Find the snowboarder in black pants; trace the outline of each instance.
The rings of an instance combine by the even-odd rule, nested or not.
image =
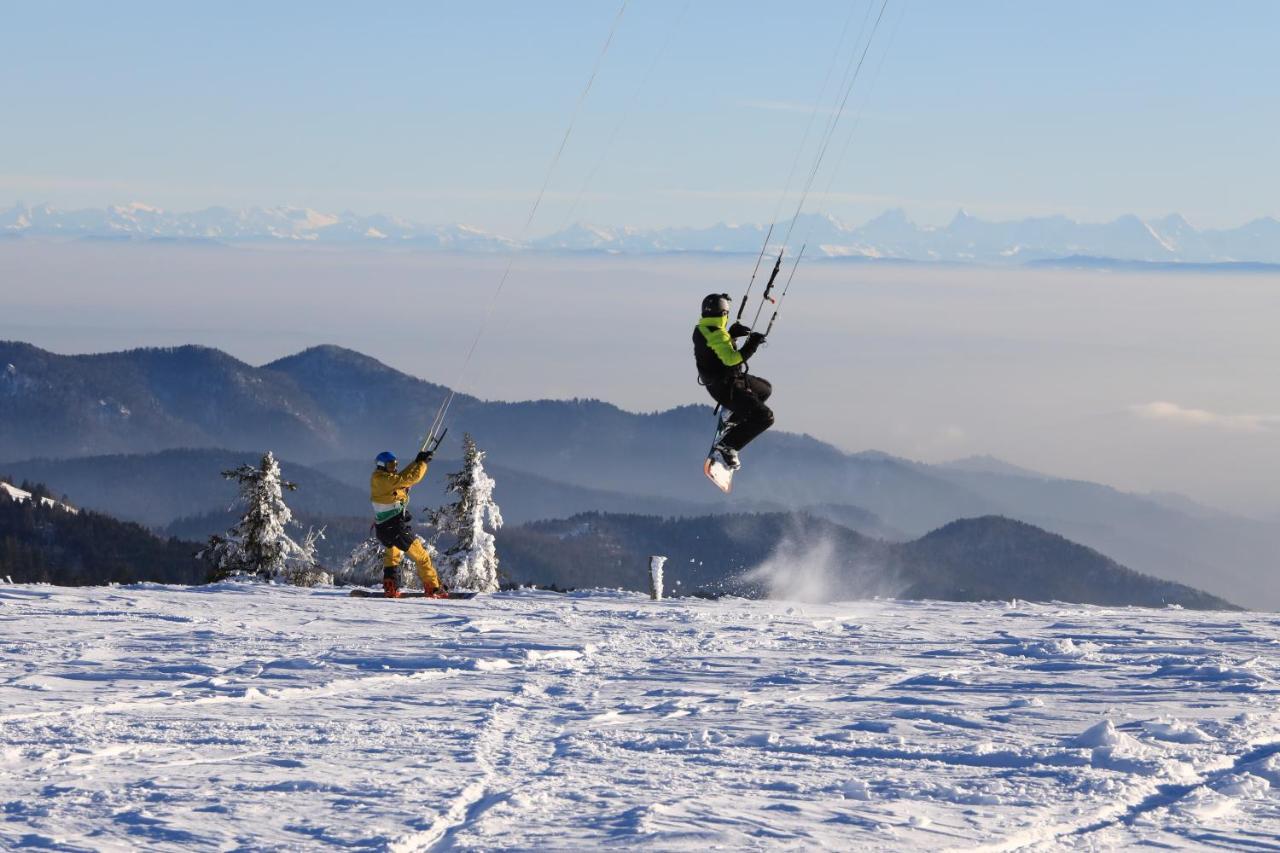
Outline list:
[[[726,294],[710,294],[703,300],[700,320],[693,333],[694,350],[700,381],[717,402],[731,413],[729,425],[713,449],[729,469],[735,470],[741,466],[737,453],[774,423],[774,414],[765,404],[773,388],[768,381],[745,372],[747,362],[765,339],[764,335],[736,322],[730,327],[727,322],[732,299]],[[733,339],[747,337],[741,349],[736,347]]]

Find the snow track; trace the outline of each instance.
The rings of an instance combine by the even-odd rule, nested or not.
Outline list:
[[[649,600],[633,594],[503,594],[466,601],[360,601],[329,591],[227,585],[201,588],[0,588],[0,849],[115,850],[319,849],[337,846],[376,850],[657,848],[948,850],[1126,849],[1142,845],[1274,850],[1280,817],[1280,619],[1271,614],[1204,613],[1048,605],[873,602],[820,606],[745,601]]]

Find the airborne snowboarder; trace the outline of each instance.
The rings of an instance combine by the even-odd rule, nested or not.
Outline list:
[[[740,323],[727,324],[732,300],[728,294],[710,294],[702,301],[701,316],[692,337],[700,384],[704,385],[713,399],[728,412],[712,448],[712,454],[719,456],[725,468],[732,472],[741,466],[737,453],[774,423],[774,414],[765,404],[773,388],[767,380],[746,373],[746,364],[766,337]],[[747,338],[740,350],[735,343],[735,338]]]
[[[371,500],[375,517],[375,528],[377,539],[386,549],[383,559],[384,573],[383,586],[386,597],[399,597],[400,593],[397,582],[398,568],[406,552],[414,560],[426,597],[448,598],[448,593],[441,585],[430,555],[420,538],[414,533],[408,508],[409,489],[424,478],[433,455],[432,451],[423,449],[403,472],[397,472],[398,462],[396,456],[388,450],[376,456],[376,468],[371,477]]]

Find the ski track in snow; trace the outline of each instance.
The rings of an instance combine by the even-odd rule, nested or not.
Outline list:
[[[656,849],[1087,850],[1157,846],[1280,851],[1280,617],[1273,615],[1011,603],[859,602],[815,606],[773,601],[650,600],[632,593],[505,593],[462,602],[353,600],[340,591],[254,586],[64,588],[0,586],[0,849],[102,850],[291,850],[335,847],[395,851],[640,847]]]

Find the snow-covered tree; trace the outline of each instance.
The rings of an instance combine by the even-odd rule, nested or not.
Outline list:
[[[358,586],[380,585],[383,575],[383,556],[385,549],[376,538],[371,537],[357,544],[334,574],[335,583]]]
[[[462,470],[447,476],[446,492],[457,495],[456,502],[431,512],[431,524],[437,529],[432,544],[442,535],[453,537],[453,543],[443,553],[437,567],[446,588],[494,593],[498,588],[498,561],[493,533],[486,529],[486,523],[496,531],[503,523],[500,511],[493,498],[495,482],[485,471],[483,466],[484,452],[479,450],[471,434],[464,435],[464,454]]]
[[[279,464],[269,450],[256,467],[248,464],[221,472],[225,479],[238,481],[240,492],[237,505],[246,508],[243,516],[225,535],[212,535],[207,546],[198,554],[212,565],[211,580],[250,576],[304,586],[330,584],[333,578],[316,563],[316,542],[323,537],[323,531],[309,530],[300,544],[288,535],[287,527],[298,525],[283,498],[283,492],[296,490],[296,485],[282,480]]]

